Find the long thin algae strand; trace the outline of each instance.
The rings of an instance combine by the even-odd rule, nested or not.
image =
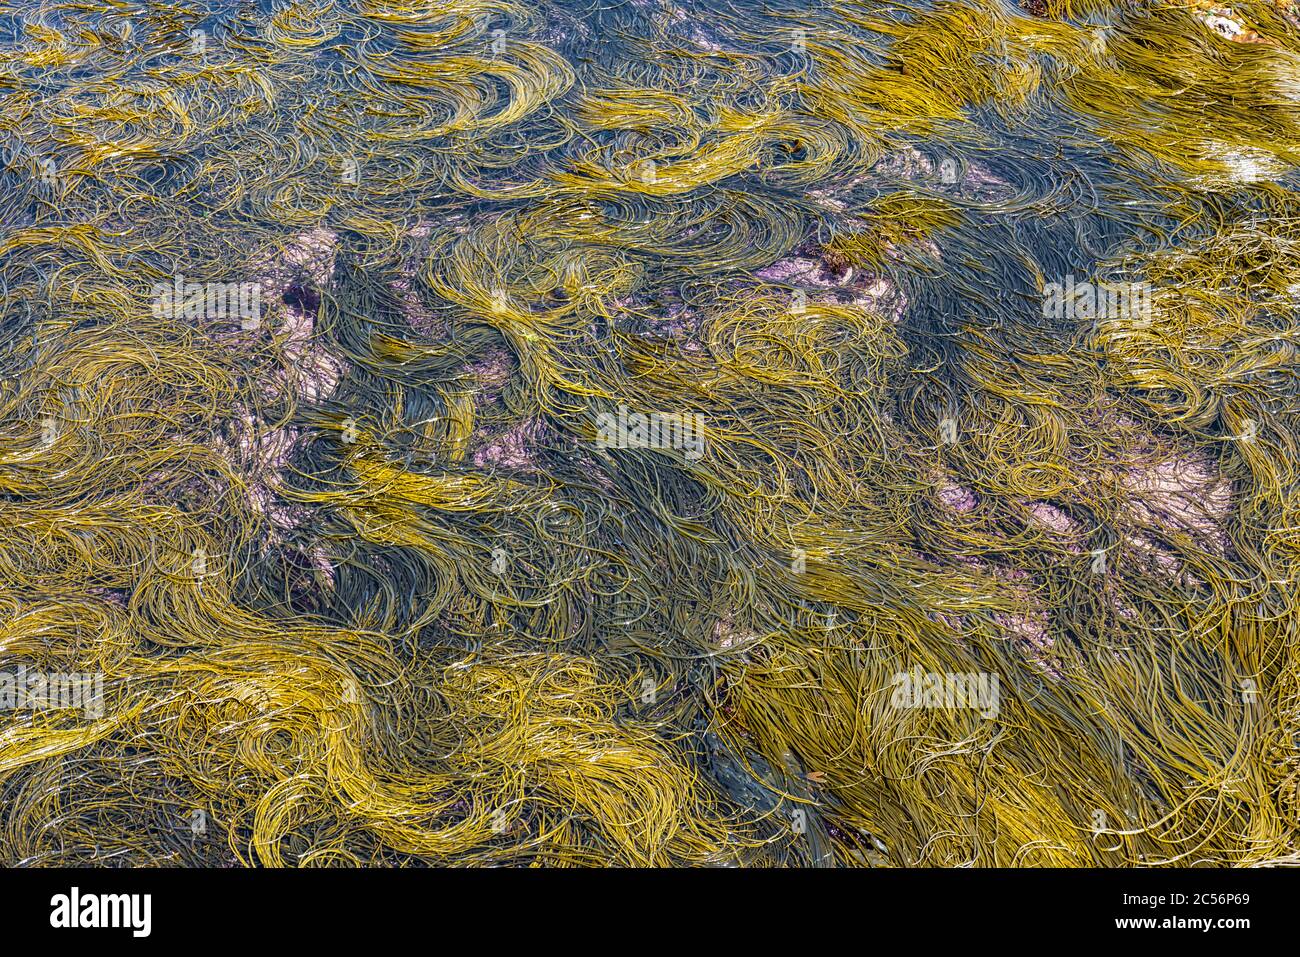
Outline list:
[[[1300,289],[1300,19],[1290,1],[1030,0],[508,2],[0,0],[0,670],[103,676],[100,707],[0,710],[0,861],[8,865],[1109,866],[1296,863],[1300,824],[1300,426],[1297,385]],[[1148,284],[1152,315],[1091,318],[1043,309],[1046,288],[1067,279]],[[600,428],[618,409],[686,416],[702,425],[697,448],[601,447]],[[178,278],[256,287],[260,321],[160,310],[157,290]],[[899,675],[995,676],[997,709],[897,706]]]

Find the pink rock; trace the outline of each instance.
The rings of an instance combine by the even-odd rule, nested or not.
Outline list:
[[[967,513],[974,509],[978,503],[974,492],[950,481],[945,481],[939,490],[938,495],[940,501],[944,506],[960,513]]]
[[[476,433],[476,438],[480,441],[487,439],[472,455],[473,464],[479,468],[530,469],[534,464],[533,448],[544,433],[544,424],[539,419],[528,419],[489,439],[481,432]]]

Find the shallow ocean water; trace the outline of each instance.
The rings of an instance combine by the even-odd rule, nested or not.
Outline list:
[[[937,3],[84,2],[0,3],[0,853],[5,864],[339,865],[392,864],[1000,866],[1276,863],[1293,858],[1298,819],[1296,306],[1300,303],[1300,20],[1290,4],[961,0]]]

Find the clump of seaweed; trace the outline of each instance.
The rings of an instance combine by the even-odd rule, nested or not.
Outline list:
[[[1300,668],[1296,631],[1300,506],[1296,417],[1300,30],[1290,5],[1048,0],[732,7],[656,0],[612,6],[460,0],[292,0],[281,5],[0,0],[3,156],[0,231],[0,856],[8,864],[1056,865],[1259,864],[1293,861],[1300,832]],[[49,693],[58,676],[76,676],[74,700]]]

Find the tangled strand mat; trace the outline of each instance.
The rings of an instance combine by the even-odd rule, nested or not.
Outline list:
[[[9,865],[1252,865],[1296,861],[1300,813],[1300,489],[1296,373],[1300,355],[1300,20],[1288,4],[1146,0],[765,1],[0,0],[0,860]]]

